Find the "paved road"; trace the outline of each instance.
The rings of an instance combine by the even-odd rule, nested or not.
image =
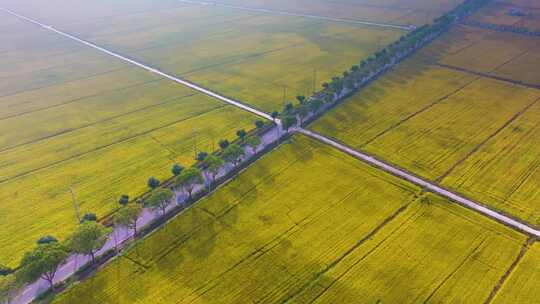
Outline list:
[[[290,16],[316,19],[337,22],[366,25],[379,27],[390,28],[408,31],[414,29],[414,26],[407,26],[403,25],[382,23],[367,21],[353,19],[339,18],[316,15],[296,13],[291,12],[268,9],[251,7],[239,6],[225,4],[212,2],[195,1],[187,0],[177,0],[180,2],[190,4],[209,6],[213,6],[236,9],[260,13],[274,14]]]
[[[85,45],[107,54],[130,64],[134,65],[151,72],[166,78],[197,91],[220,100],[254,114],[269,120],[272,120],[271,115],[240,102],[221,95],[183,79],[171,75],[144,64],[136,61],[87,41],[57,29],[52,26],[44,24],[38,21],[19,14],[11,10],[4,8],[0,8],[0,10],[41,27],[47,30],[52,31],[58,34]]]
[[[377,167],[383,170],[408,181],[425,188],[433,192],[438,194],[489,217],[530,235],[538,237],[540,236],[540,231],[529,226],[481,205],[480,204],[454,193],[439,186],[379,160],[369,155],[346,146],[315,132],[300,128],[296,128],[295,131],[318,140],[364,161],[369,164]]]

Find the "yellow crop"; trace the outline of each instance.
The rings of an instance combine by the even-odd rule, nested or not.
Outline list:
[[[462,302],[467,299],[484,299],[525,242],[525,237],[503,226],[432,195],[428,195],[430,203],[419,203],[420,189],[310,139],[295,136],[290,142],[283,145],[253,165],[238,177],[143,240],[88,279],[58,296],[54,303],[135,303],[154,303],[187,302],[206,303],[283,302],[303,303],[320,296],[318,301],[329,303],[350,303],[360,298],[375,302],[379,298],[392,303],[404,298],[403,290],[407,290],[406,299],[422,301],[431,298],[437,301]]]

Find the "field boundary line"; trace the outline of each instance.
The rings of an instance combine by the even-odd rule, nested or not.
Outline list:
[[[281,302],[284,303],[291,303],[297,296],[302,294],[307,289],[318,283],[319,279],[343,261],[364,244],[369,241],[373,241],[375,236],[389,224],[405,212],[412,203],[411,201],[396,210],[390,214],[379,223],[374,226],[368,233],[358,240],[350,247],[339,256],[338,256],[319,272],[309,279],[296,291]],[[386,236],[369,250],[358,260],[350,267],[344,270],[341,274],[319,293],[308,303],[312,303],[320,297],[339,280],[360,262],[376,250],[390,238],[391,238],[395,231],[399,230],[402,226],[401,225],[393,230],[390,234]],[[403,221],[404,223],[417,214],[415,213]]]
[[[459,166],[462,164],[480,149],[488,142],[494,138],[520,117],[526,112],[533,106],[540,101],[540,97],[530,103],[513,115],[502,125],[498,128],[491,134],[479,143],[470,151],[463,157],[455,163],[445,172],[442,175],[435,179],[435,182],[438,183],[442,182],[449,175]]]
[[[495,0],[494,2],[493,0],[493,4],[499,4],[511,6],[523,9],[527,9],[532,10],[540,9],[540,7],[529,6],[525,5],[516,5],[512,3],[512,1],[499,0]]]
[[[524,27],[514,26],[520,22],[520,20],[511,25],[502,25],[490,23],[486,23],[473,21],[467,21],[462,24],[472,27],[503,33],[506,33],[531,37],[540,37],[540,31]],[[539,9],[534,9],[537,10]]]
[[[454,95],[458,93],[479,79],[481,77],[475,77],[475,78],[461,86],[443,96],[428,104],[418,110],[403,118],[397,122],[389,126],[389,127],[375,135],[375,136],[364,143],[360,146],[362,147],[366,146],[370,144],[374,141],[383,136],[389,132],[405,123],[435,106],[445,101]]]
[[[523,222],[500,213],[472,200],[462,196],[444,188],[433,182],[428,181],[393,165],[380,160],[364,152],[361,152],[320,134],[312,131],[301,128],[296,128],[295,131],[322,142],[342,151],[386,172],[422,187],[427,190],[447,198],[448,199],[508,226],[532,236],[540,237],[540,231]]]
[[[151,109],[160,107],[170,103],[174,103],[183,99],[192,97],[197,95],[199,93],[193,92],[186,95],[181,95],[175,96],[171,98],[160,100],[160,102],[158,103],[146,105],[140,108],[134,109],[130,111],[116,115],[108,117],[76,127],[70,128],[63,130],[38,138],[33,139],[28,141],[19,143],[14,145],[0,148],[0,153],[11,151],[25,146],[30,145],[36,144],[44,141],[53,139],[56,137],[68,134],[82,130],[91,127],[93,127],[119,119],[139,112],[143,112]],[[220,104],[214,108],[218,108],[224,105]]]
[[[168,74],[157,69],[134,60],[90,42],[82,39],[70,34],[57,29],[52,26],[44,24],[36,20],[19,14],[11,10],[0,7],[0,11],[3,11],[9,14],[48,30],[102,52],[121,60],[168,79],[192,89],[219,100],[232,105],[268,120],[274,120],[269,114],[236,100],[224,96],[186,80]]]
[[[540,89],[540,84],[533,84],[507,78],[494,75],[487,73],[475,71],[468,69],[460,67],[445,64],[436,62],[438,63],[434,63],[434,65],[441,67],[458,71],[475,75],[480,76],[486,78],[497,80],[504,82],[509,83],[516,85],[522,85],[520,86],[536,89]]]
[[[487,237],[484,237],[474,249],[463,258],[460,262],[449,274],[445,276],[443,280],[438,284],[436,288],[431,291],[429,295],[422,303],[425,304],[430,302],[430,301],[433,297],[440,289],[440,288],[444,286],[448,280],[452,278],[465,264],[470,259],[471,259],[478,250],[486,241]]]
[[[74,98],[58,103],[39,108],[32,109],[17,113],[11,114],[7,116],[0,116],[0,121],[6,120],[11,118],[23,116],[38,112],[45,111],[58,107],[60,107],[79,102],[85,99],[95,98],[103,95],[104,94],[112,94],[120,92],[123,90],[126,90],[153,83],[156,83],[164,79],[155,79],[151,80],[138,82],[119,88],[107,89],[98,93],[93,94]]]
[[[527,252],[530,245],[534,242],[534,238],[528,238],[522,246],[518,254],[512,263],[501,277],[490,293],[487,299],[482,303],[486,304],[490,304],[503,286],[504,284],[511,274],[519,264]]]
[[[271,14],[275,14],[287,16],[300,17],[322,20],[327,21],[347,23],[371,26],[389,28],[397,29],[401,30],[408,31],[415,29],[415,26],[409,26],[396,24],[382,23],[371,21],[332,17],[309,14],[297,13],[285,11],[261,8],[240,6],[231,5],[213,2],[209,2],[186,0],[176,0],[182,3],[203,6],[212,6],[226,8],[249,11],[253,12]]]
[[[80,78],[77,78],[63,82],[59,82],[42,86],[38,86],[33,88],[25,89],[20,90],[3,95],[0,95],[0,104],[6,102],[5,98],[36,91],[44,89],[48,89],[57,86],[79,82],[83,82],[83,81],[95,78],[109,74],[119,72],[125,70],[132,69],[133,67],[126,66],[116,69],[110,70],[103,72],[93,74],[84,76]]]
[[[165,125],[160,126],[137,133],[121,139],[120,140],[96,147],[92,149],[73,155],[63,159],[52,162],[46,165],[29,170],[20,173],[0,180],[0,185],[35,173],[44,170],[48,169],[73,160],[78,158],[82,158],[95,152],[110,148],[117,145],[133,140],[164,128],[170,127],[176,124],[184,122],[193,119],[195,119],[215,111],[223,109],[229,105],[220,105],[222,106],[213,109],[209,111],[204,112],[197,115],[171,122]]]

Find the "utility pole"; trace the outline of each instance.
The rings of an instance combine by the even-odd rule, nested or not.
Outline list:
[[[69,189],[71,193],[72,198],[72,202],[76,217],[79,223],[81,222],[81,220],[78,203],[77,204],[76,197],[75,193],[72,187],[69,188]]]
[[[194,138],[194,152],[195,156],[194,159],[197,159],[197,132],[195,128],[193,128]]]
[[[314,67],[313,74],[313,84],[312,82],[313,92],[311,93],[315,94],[316,90],[317,75],[317,71]]]
[[[287,87],[285,86],[282,88],[284,89],[283,92],[283,100],[285,104],[286,101],[287,91]]]

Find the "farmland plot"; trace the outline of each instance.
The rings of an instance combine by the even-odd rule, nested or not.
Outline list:
[[[540,270],[538,267],[538,263],[540,263],[540,244],[536,241],[528,250],[520,262],[508,278],[499,291],[494,299],[493,303],[497,304],[502,303],[534,303],[538,301],[540,294],[535,287],[538,283],[540,279]]]
[[[416,113],[427,110],[436,104],[442,102],[455,92],[475,81],[477,77],[460,72],[424,64],[420,57],[414,57],[400,65],[392,72],[386,74],[341,105],[335,108],[312,124],[311,128],[315,131],[328,135],[342,141],[355,148],[361,148],[381,135],[389,131],[392,127]]]
[[[540,68],[540,38],[510,33],[497,32],[489,30],[465,27],[461,27],[452,31],[451,33],[436,41],[431,48],[431,54],[438,54],[436,60],[441,64],[504,78],[509,80],[537,86],[540,85],[540,76],[538,72]]]
[[[68,24],[80,22],[82,20],[91,20],[95,21],[113,19],[123,15],[135,15],[156,11],[168,10],[175,7],[182,6],[182,4],[176,0],[162,0],[158,1],[140,0],[96,0],[92,1],[76,0],[64,1],[66,0],[53,0],[45,2],[38,0],[2,0],[3,7],[17,11],[22,14],[27,14],[34,18],[39,19],[45,23],[55,23]]]
[[[509,3],[493,2],[481,9],[469,19],[470,20],[483,23],[526,28],[533,31],[540,31],[540,7],[536,8],[532,7],[522,7]],[[516,10],[520,13],[519,15],[511,14],[511,10]]]
[[[121,15],[114,18],[66,23],[50,21],[58,28],[145,63],[171,74],[184,78],[228,96],[238,99],[269,112],[281,109],[286,100],[294,100],[297,95],[308,95],[322,84],[380,48],[397,39],[405,31],[288,16],[263,14],[211,6],[185,5],[179,7],[142,13]],[[30,11],[29,16],[35,15]]]
[[[55,303],[117,303],[150,302],[154,303],[189,302],[234,303],[250,301],[263,302],[302,302],[328,283],[365,254],[370,267],[363,266],[367,275],[375,277],[377,272],[388,274],[373,280],[363,280],[364,276],[353,276],[335,285],[349,292],[336,295],[331,288],[325,298],[334,303],[355,292],[368,294],[368,298],[383,297],[389,299],[403,298],[403,293],[390,274],[420,279],[414,281],[417,299],[426,299],[431,292],[433,300],[452,299],[459,301],[468,298],[481,299],[487,295],[510,263],[524,241],[524,237],[500,225],[434,196],[429,196],[430,203],[418,203],[419,189],[330,148],[303,137],[296,137],[263,158],[235,179],[149,236],[87,280],[57,297]],[[356,289],[361,281],[378,285]],[[390,282],[396,287],[390,291],[381,287]]]
[[[536,8],[540,9],[540,4],[535,0],[502,0],[501,3],[514,5],[520,7]]]
[[[508,122],[540,97],[540,90],[528,89],[489,79],[478,79],[428,110],[409,119],[365,146],[366,150],[429,179],[435,179],[443,175],[455,164],[465,157],[478,145],[501,128]]]
[[[443,180],[443,184],[484,202],[488,202],[491,206],[507,212],[535,225],[540,224],[540,139],[538,135],[540,131],[540,100],[499,134],[489,141],[474,154],[455,169],[447,178]]]
[[[134,197],[146,191],[146,181],[150,175],[161,179],[169,177],[172,164],[178,162],[186,166],[193,163],[195,151],[212,151],[216,142],[223,138],[233,139],[236,129],[249,128],[256,118],[239,110],[164,79],[122,63],[70,41],[3,14],[1,23],[31,39],[26,42],[10,32],[0,33],[4,55],[0,58],[1,74],[5,79],[0,86],[0,198],[2,205],[0,212],[0,262],[15,265],[24,251],[31,247],[37,238],[51,233],[58,237],[64,237],[77,225],[68,188],[74,188],[82,212],[94,212],[100,217],[108,214],[116,208],[119,195],[128,194]]]
[[[313,1],[301,0],[292,1],[276,0],[260,0],[256,1],[236,0],[215,0],[216,3],[255,8],[261,8],[303,14],[308,14],[331,17],[361,20],[376,22],[385,22],[395,24],[410,24],[421,25],[430,22],[445,12],[460,4],[460,1],[454,0],[440,0],[436,1],[414,0],[389,0],[381,1],[377,0],[345,1],[331,1],[317,0]]]
[[[361,148],[406,169],[429,179],[437,179],[492,134],[502,127],[515,115],[540,97],[540,91],[519,87],[496,81],[436,67],[419,68],[422,65],[414,61],[410,61],[370,85],[357,96],[332,111],[313,125],[314,130],[328,135],[356,148]],[[415,74],[413,68],[418,68]]]
[[[483,303],[502,275],[519,253],[521,245],[525,242],[525,237],[483,217],[433,196],[428,196],[431,201],[430,205],[416,206],[407,210],[401,217],[388,225],[365,245],[348,255],[338,264],[322,275],[295,299],[295,303],[352,303],[359,299],[367,303]]]
[[[518,217],[532,224],[539,224],[538,207],[537,143],[534,137],[540,117],[537,104],[540,97],[540,90],[511,83],[512,79],[502,81],[474,74],[474,69],[489,71],[496,65],[501,66],[492,75],[501,76],[504,69],[517,69],[517,65],[501,65],[503,61],[514,56],[523,45],[513,40],[508,41],[499,33],[463,27],[453,30],[364,89],[360,93],[315,122],[311,129],[335,138],[353,147],[364,150],[426,178],[441,182],[445,186],[494,208]],[[538,77],[537,70],[531,67],[537,63],[533,63],[523,68],[522,79]],[[486,40],[493,44],[491,48],[476,50],[476,58],[460,56],[481,45],[487,46]],[[537,53],[526,53],[521,59],[525,61],[534,57]],[[498,44],[515,43],[513,46],[498,48]],[[444,66],[452,62],[462,70]],[[528,41],[526,46],[534,48],[533,42]],[[469,59],[458,64],[464,57]],[[519,59],[513,59],[512,63],[516,64]]]

